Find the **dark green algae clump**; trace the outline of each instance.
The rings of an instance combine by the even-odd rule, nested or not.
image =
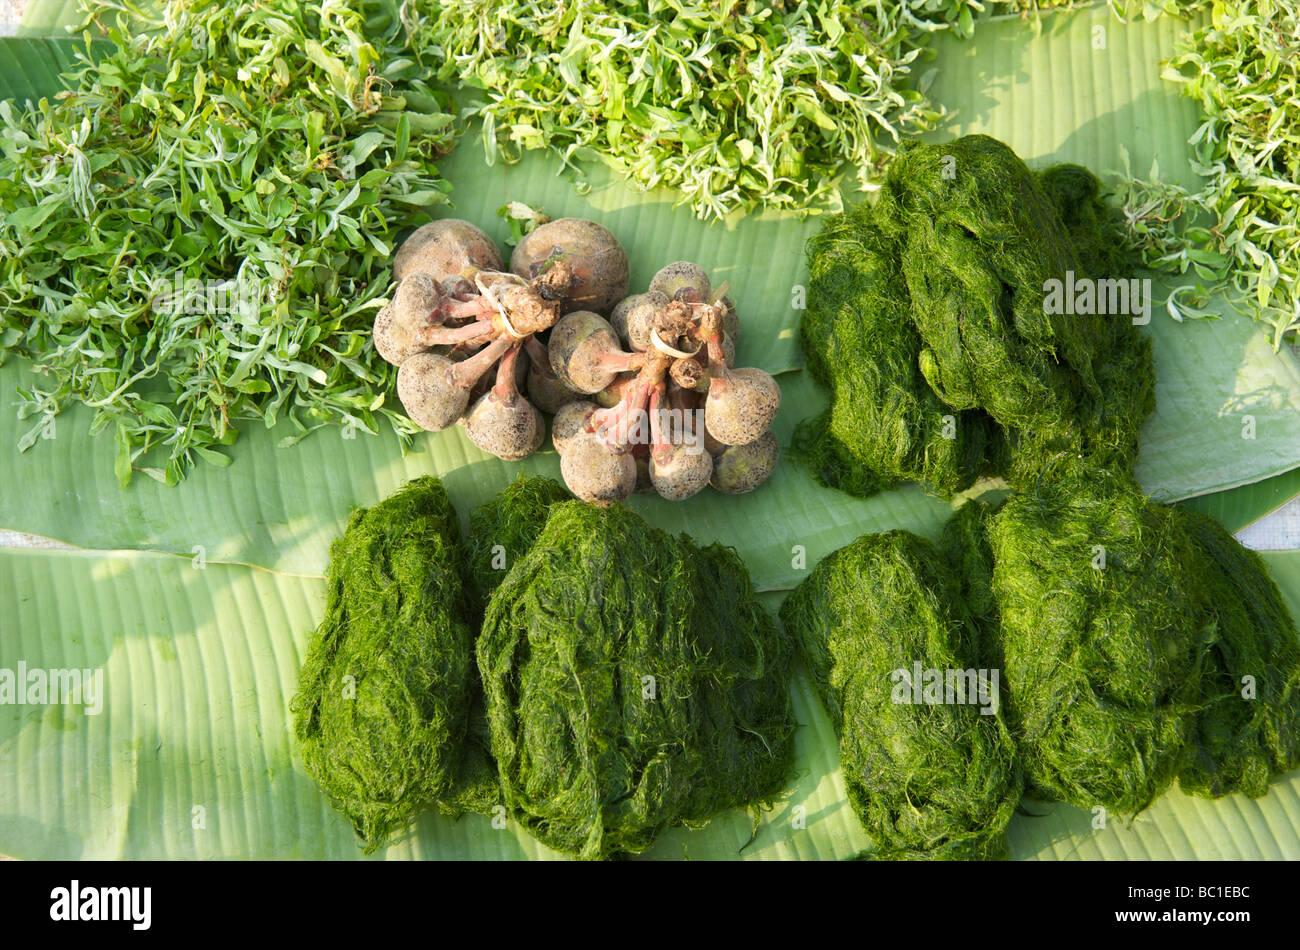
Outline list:
[[[620,505],[602,510],[578,501],[556,505],[532,546],[499,583],[488,604],[477,650],[502,798],[509,814],[546,845],[587,859],[643,851],[670,825],[702,823],[723,809],[773,799],[784,784],[791,763],[793,724],[788,684],[792,649],[784,632],[756,601],[745,567],[731,550],[717,545],[702,548],[651,527]]]
[[[1197,591],[1205,618],[1212,626],[1212,647],[1205,672],[1204,703],[1191,736],[1188,760],[1179,775],[1179,787],[1189,793],[1213,799],[1235,791],[1260,798],[1273,778],[1300,766],[1300,634],[1261,557],[1238,543],[1222,526],[1205,514],[1180,508],[1177,515],[1203,560],[1197,578]]]
[[[992,587],[999,613],[1009,721],[1020,744],[1030,784],[1039,797],[1131,815],[1143,810],[1170,785],[1182,766],[1202,696],[1202,681],[1212,630],[1203,613],[1197,590],[1204,581],[1196,550],[1175,509],[1149,502],[1136,486],[1126,482],[1050,480],[1028,492],[1012,496],[988,523],[993,564]]]
[[[302,761],[331,803],[348,817],[368,852],[382,846],[423,808],[459,794],[458,776],[472,746],[466,740],[477,683],[473,660],[474,629],[459,566],[460,529],[455,512],[440,482],[423,476],[372,508],[356,510],[331,548],[325,615],[309,645],[292,708]]]
[[[480,618],[489,598],[511,567],[526,554],[546,524],[552,506],[572,500],[572,494],[559,482],[548,478],[521,475],[498,495],[475,508],[471,515],[465,545],[468,582],[475,608]]]
[[[1207,515],[1151,502],[1131,480],[1111,477],[1073,478],[1067,473],[1010,496],[1000,507],[968,501],[945,526],[938,546],[902,531],[866,536],[828,556],[785,602],[780,615],[804,654],[840,737],[840,756],[851,803],[875,844],[874,857],[992,857],[1002,853],[1002,832],[1022,786],[1029,797],[1132,817],[1177,781],[1184,792],[1214,798],[1233,792],[1261,797],[1274,777],[1300,766],[1300,635],[1262,561]],[[890,704],[888,673],[917,661],[932,668],[1000,670],[1005,717],[981,723],[968,707]]]
[[[1005,829],[1021,797],[1023,781],[1015,744],[998,709],[997,684],[990,684],[982,703],[963,693],[963,702],[918,703],[898,694],[899,684],[913,681],[915,664],[928,671],[987,670],[991,643],[967,608],[953,563],[929,541],[901,530],[862,538],[826,557],[782,605],[781,618],[803,649],[815,684],[840,738],[840,759],[850,803],[877,847],[872,856],[885,859],[987,859],[1005,856]]]
[[[331,549],[326,613],[309,646],[293,708],[302,760],[331,803],[348,817],[368,852],[384,845],[425,807],[489,814],[501,806],[546,845],[581,857],[600,858],[644,850],[665,827],[702,823],[724,809],[769,801],[780,791],[791,765],[793,727],[789,682],[792,648],[784,630],[759,606],[743,564],[731,549],[672,537],[618,506],[606,510],[571,500],[561,485],[546,479],[522,477],[471,514],[469,537],[462,540],[454,511],[439,481],[421,477],[373,508],[356,511]]]
[[[811,373],[832,391],[830,408],[796,432],[795,453],[825,484],[862,496],[915,479],[946,496],[966,489],[981,475],[1004,475],[1018,488],[1030,484],[1050,461],[1070,457],[1081,471],[1132,472],[1142,422],[1154,407],[1154,377],[1149,344],[1127,314],[1086,315],[1045,312],[1045,282],[1073,273],[1076,278],[1117,279],[1129,277],[1126,248],[1117,215],[1101,199],[1099,181],[1080,165],[1061,165],[1033,173],[1006,145],[987,136],[971,135],[940,145],[904,143],[876,200],[834,217],[807,246],[811,281],[800,336]]]
[[[1000,617],[1010,720],[1024,752],[1028,777],[1041,795],[1086,807],[1101,805],[1124,815],[1142,811],[1177,778],[1183,791],[1211,798],[1238,791],[1259,798],[1273,777],[1300,766],[1300,635],[1262,561],[1205,514],[1150,502],[1132,482],[1100,479],[1085,483],[1048,481],[1011,499],[990,521],[989,538],[994,561],[993,588]]]

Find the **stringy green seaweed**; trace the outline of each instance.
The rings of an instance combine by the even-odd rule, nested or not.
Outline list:
[[[865,536],[828,556],[785,602],[780,616],[804,654],[840,739],[840,755],[850,802],[877,846],[867,857],[984,858],[1002,854],[1005,824],[1022,787],[1030,796],[1132,816],[1143,810],[1177,778],[1183,791],[1214,799],[1233,792],[1262,797],[1273,778],[1300,766],[1300,634],[1262,560],[1207,515],[1150,502],[1132,480],[1102,476],[1080,481],[1065,459],[1033,490],[1013,495],[1001,506],[970,500],[945,524],[938,547],[901,530]],[[891,705],[888,674],[919,660],[928,668],[1002,670],[1007,723],[972,720],[984,733],[942,730],[972,707]]]
[[[989,522],[989,540],[994,562],[992,586],[999,612],[1007,717],[1020,746],[1029,783],[1039,797],[1129,816],[1142,811],[1169,786],[1182,767],[1201,699],[1202,677],[1214,631],[1198,600],[1207,580],[1204,562],[1175,509],[1149,502],[1135,484],[1126,480],[1054,478],[1009,499]]]
[[[545,526],[552,506],[571,500],[573,495],[559,482],[543,477],[520,475],[498,495],[473,510],[465,543],[468,583],[476,610],[481,615],[488,599],[511,567],[525,555]]]
[[[875,202],[832,218],[808,246],[811,283],[800,336],[812,375],[832,390],[831,408],[796,432],[795,453],[823,482],[861,496],[914,479],[947,496],[968,488],[981,473],[1004,474],[1017,487],[1027,486],[1048,465],[1070,457],[1076,469],[1131,473],[1143,420],[1154,409],[1154,379],[1149,342],[1136,331],[1130,315],[1048,314],[1044,306],[1044,284],[1055,277],[1128,278],[1127,251],[1119,218],[1102,200],[1097,179],[1079,165],[1062,165],[1032,173],[1005,143],[975,134],[939,145],[904,143]]]
[[[558,481],[541,477],[521,475],[498,495],[471,511],[469,530],[462,544],[467,592],[477,632],[490,597],[511,566],[524,556],[544,527],[552,505],[572,500],[572,494]],[[444,805],[488,815],[501,802],[496,765],[491,753],[491,741],[478,669],[473,665],[474,701],[471,707],[466,746],[456,792]]]
[[[987,646],[999,653],[996,640],[999,636],[997,606],[992,587],[993,557],[988,538],[988,522],[997,507],[979,499],[972,499],[965,502],[944,526],[940,537],[939,546],[952,565],[962,597],[972,617],[981,627]]]
[[[863,497],[909,479],[923,480],[947,496],[970,486],[980,472],[993,422],[981,413],[953,413],[955,439],[944,438],[950,412],[923,380],[918,363],[921,340],[908,314],[908,298],[895,249],[874,226],[874,210],[864,204],[844,215],[834,216],[809,243],[810,288],[800,332],[809,372],[835,394],[826,413],[796,430],[795,452],[822,482]]]
[[[813,680],[840,737],[840,756],[849,800],[876,846],[873,857],[888,859],[988,859],[1005,856],[1005,830],[1021,796],[1023,780],[1014,742],[1000,714],[983,715],[980,705],[894,703],[894,670],[912,671],[916,661],[925,669],[971,670],[989,667],[987,637],[970,616],[961,593],[959,576],[945,555],[928,541],[902,530],[863,537],[826,557],[783,603],[780,617],[808,658]]]
[[[676,824],[698,825],[724,809],[771,800],[779,793],[791,765],[793,724],[789,687],[791,648],[788,638],[756,601],[745,567],[732,550],[715,545],[699,549],[687,537],[673,538],[618,505],[608,510],[573,501],[552,507],[548,522],[525,556],[511,568],[490,598],[477,650],[503,801],[510,815],[547,846],[588,859],[644,851],[661,831]]]
[[[1189,761],[1179,775],[1179,786],[1186,792],[1212,798],[1239,791],[1256,798],[1266,794],[1270,779],[1300,766],[1300,634],[1260,556],[1242,546],[1214,519],[1189,509],[1177,509],[1183,527],[1207,561],[1195,576],[1203,611],[1215,624],[1215,638],[1205,679],[1205,706],[1198,717]],[[1249,696],[1245,677],[1252,677]]]
[[[354,511],[342,536],[331,547],[325,615],[309,646],[292,707],[303,764],[332,803],[350,819],[368,854],[382,846],[423,808],[443,798],[496,799],[482,788],[484,765],[478,761],[474,775],[460,779],[470,709],[477,689],[473,663],[474,634],[460,571],[459,522],[441,482],[428,476],[418,478],[375,507]]]

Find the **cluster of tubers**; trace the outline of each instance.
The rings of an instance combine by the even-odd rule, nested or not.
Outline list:
[[[686,499],[709,485],[726,494],[746,493],[764,482],[775,466],[780,448],[769,427],[780,405],[781,391],[770,374],[755,368],[733,368],[739,323],[725,284],[715,291],[706,272],[685,260],[661,268],[645,293],[630,295],[628,254],[606,228],[592,221],[568,218],[543,223],[521,239],[506,271],[492,239],[471,223],[450,218],[423,225],[401,246],[394,260],[395,291],[374,322],[374,344],[382,357],[399,367],[397,392],[409,417],[426,430],[439,431],[459,422],[476,446],[505,460],[520,460],[539,448],[546,437],[542,412],[553,415],[552,436],[567,487],[578,497],[600,505],[622,500],[636,491],[653,491],[670,500]]]

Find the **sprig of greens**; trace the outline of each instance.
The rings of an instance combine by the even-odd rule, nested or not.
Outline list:
[[[114,49],[73,71],[68,90],[35,104],[0,103],[0,357],[24,354],[48,383],[22,391],[22,414],[38,421],[19,447],[30,447],[48,417],[77,401],[94,410],[92,433],[112,428],[118,444],[116,472],[124,485],[136,470],[173,485],[200,459],[224,466],[241,421],[291,421],[298,432],[287,443],[326,423],[377,434],[382,417],[404,438],[416,431],[403,412],[386,405],[392,370],[373,353],[368,331],[388,278],[388,261],[397,230],[419,220],[418,209],[446,200],[433,160],[451,144],[451,118],[421,79],[421,68],[385,39],[398,33],[377,8],[356,0],[299,3],[295,0],[169,0],[154,18],[132,6],[133,26],[108,29]]]
[[[1190,141],[1194,149],[1193,169],[1205,179],[1200,191],[1188,191],[1154,179],[1127,179],[1123,197],[1126,213],[1150,227],[1139,243],[1149,266],[1186,273],[1190,267],[1210,283],[1209,291],[1224,292],[1255,308],[1256,316],[1271,328],[1274,348],[1300,333],[1300,82],[1296,76],[1300,53],[1300,3],[1295,0],[1222,0],[1213,4],[1209,22],[1186,38],[1166,65],[1164,77],[1183,86],[1183,94],[1198,101],[1204,119]],[[1202,0],[1164,0],[1184,14],[1205,6]]]
[[[1234,260],[1229,277],[1233,289],[1257,303],[1261,318],[1273,328],[1275,348],[1290,333],[1300,332],[1300,82],[1296,68],[1300,58],[1300,4],[1293,0],[1224,0],[1213,5],[1210,23],[1195,32],[1168,64],[1164,76],[1184,85],[1184,94],[1197,100],[1206,118],[1190,141],[1196,152],[1195,170],[1209,179],[1204,195],[1217,220],[1212,230],[1218,248]]]
[[[704,0],[598,0],[567,3],[539,0],[406,0],[401,12],[414,54],[442,80],[474,87],[483,97],[466,111],[481,118],[487,158],[515,161],[524,149],[550,149],[572,168],[581,160],[599,158],[642,187],[668,186],[702,218],[720,218],[737,209],[803,209],[836,202],[835,176],[849,167],[869,189],[899,138],[931,127],[941,113],[923,94],[929,80],[916,74],[927,34],[946,27],[968,35],[982,5],[976,0],[893,0],[859,5],[838,0],[708,2]]]
[[[539,226],[551,220],[541,209],[535,209],[521,202],[511,201],[497,210],[497,214],[506,221],[510,229],[510,235],[504,240],[507,245],[513,247],[527,234]]]
[[[1128,150],[1121,146],[1122,172],[1112,194],[1121,209],[1129,245],[1148,267],[1168,273],[1193,276],[1196,281],[1173,288],[1165,306],[1171,317],[1180,322],[1185,318],[1218,317],[1205,306],[1211,296],[1225,291],[1230,262],[1228,256],[1214,249],[1214,234],[1205,224],[1213,219],[1207,196],[1162,179],[1158,161],[1154,159],[1147,177],[1143,179],[1132,176]]]

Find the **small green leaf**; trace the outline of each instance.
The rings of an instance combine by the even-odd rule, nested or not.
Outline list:
[[[130,438],[124,426],[119,425],[116,430],[116,453],[114,470],[120,487],[125,488],[129,483],[132,473],[131,445]]]

